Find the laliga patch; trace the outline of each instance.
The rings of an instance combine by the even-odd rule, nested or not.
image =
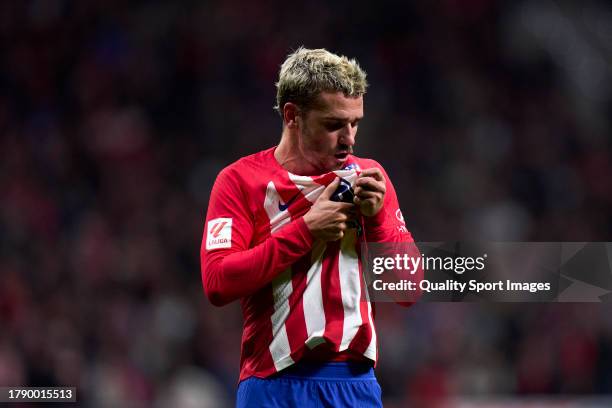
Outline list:
[[[223,248],[231,248],[231,236],[232,218],[217,218],[208,222],[207,231],[206,248],[207,250]]]

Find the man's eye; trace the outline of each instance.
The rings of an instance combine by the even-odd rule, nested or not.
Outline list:
[[[326,125],[326,129],[330,131],[333,131],[341,129],[343,126],[344,128],[344,124],[340,123],[329,123]]]

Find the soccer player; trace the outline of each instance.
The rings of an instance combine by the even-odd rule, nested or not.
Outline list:
[[[240,299],[244,318],[237,407],[272,407],[289,406],[382,407],[380,388],[372,371],[377,358],[377,334],[374,323],[374,304],[369,301],[362,268],[361,254],[362,242],[413,242],[405,226],[392,183],[382,166],[373,160],[352,155],[359,123],[363,117],[363,97],[367,88],[366,75],[357,62],[321,49],[299,49],[287,57],[280,70],[277,86],[277,109],[283,121],[281,140],[277,146],[240,159],[221,171],[212,189],[201,248],[202,279],[206,294],[214,305],[220,306]]]

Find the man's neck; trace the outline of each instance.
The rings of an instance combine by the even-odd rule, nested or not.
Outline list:
[[[274,156],[277,162],[286,170],[294,174],[306,176],[319,174],[317,168],[308,162],[306,158],[302,155],[298,144],[295,140],[295,135],[290,135],[286,128],[281,136],[281,140],[274,152]]]

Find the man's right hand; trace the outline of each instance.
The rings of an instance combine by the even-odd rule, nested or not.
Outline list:
[[[342,238],[347,227],[347,221],[354,215],[355,207],[354,203],[348,203],[331,201],[330,198],[339,186],[339,178],[337,177],[334,181],[327,186],[303,218],[308,228],[315,238],[325,241],[335,241]]]

